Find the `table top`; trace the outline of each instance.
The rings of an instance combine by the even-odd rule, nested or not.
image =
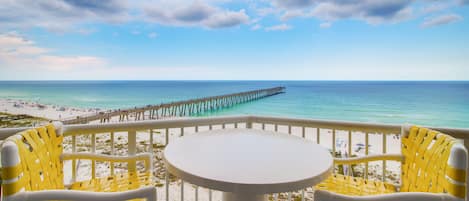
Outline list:
[[[313,186],[319,183],[331,174],[333,161],[331,154],[328,150],[310,141],[291,135],[268,131],[249,129],[224,129],[195,133],[179,138],[168,144],[164,151],[163,157],[166,167],[170,173],[190,183],[212,189],[228,192],[261,194],[294,191]]]

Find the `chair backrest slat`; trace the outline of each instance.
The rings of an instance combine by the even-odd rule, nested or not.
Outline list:
[[[4,181],[2,185],[5,196],[13,195],[20,191],[32,191],[56,189],[64,189],[63,174],[63,164],[59,157],[63,151],[62,142],[64,137],[60,134],[57,134],[53,124],[27,130],[7,138],[2,148],[2,159],[19,159],[17,164],[4,164],[2,161],[2,177]]]
[[[430,129],[413,126],[402,136],[402,145],[401,149],[405,159],[401,167],[402,171],[402,179],[401,192],[420,192],[447,193],[460,198],[465,198],[466,188],[465,184],[466,178],[466,167],[467,151],[460,141],[448,135]],[[459,155],[457,160],[450,160],[451,157],[455,157],[455,155]],[[453,162],[458,160],[459,162]]]

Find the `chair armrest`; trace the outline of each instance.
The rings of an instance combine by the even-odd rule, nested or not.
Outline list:
[[[87,191],[67,190],[49,190],[35,191],[23,192],[7,197],[6,200],[11,201],[21,200],[22,201],[31,201],[54,200],[59,200],[80,201],[84,200],[91,201],[121,201],[139,198],[144,198],[148,201],[157,201],[156,188],[151,186],[150,186],[148,187],[143,187],[139,189],[131,190],[120,192],[91,192]]]
[[[387,194],[366,196],[351,196],[339,194],[323,190],[316,190],[314,194],[314,201],[464,201],[464,199],[457,198],[448,194],[440,193],[411,192],[404,192]]]
[[[152,154],[148,153],[139,154],[131,156],[125,156],[105,155],[101,154],[85,153],[65,153],[61,155],[61,159],[65,161],[66,160],[77,160],[82,159],[95,161],[114,162],[125,162],[130,163],[128,162],[144,161],[146,170],[152,170]]]
[[[334,158],[334,163],[337,164],[345,164],[343,165],[352,164],[364,163],[366,162],[382,160],[388,160],[403,161],[404,157],[403,155],[397,154],[383,154],[379,155],[369,155],[360,157],[344,158]]]

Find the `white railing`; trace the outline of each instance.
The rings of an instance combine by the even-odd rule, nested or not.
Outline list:
[[[192,191],[192,196],[188,196],[188,189],[184,182],[172,178],[165,170],[161,161],[161,150],[175,138],[187,134],[205,130],[236,128],[247,128],[269,130],[299,136],[327,147],[334,153],[345,152],[348,156],[353,153],[352,146],[358,142],[364,142],[361,146],[364,155],[369,155],[372,150],[375,154],[393,152],[392,145],[400,147],[400,141],[398,137],[401,131],[401,125],[352,122],[273,117],[251,116],[229,116],[225,117],[191,118],[168,120],[158,120],[118,123],[71,125],[64,125],[62,130],[65,137],[64,144],[69,144],[65,148],[65,152],[102,152],[104,146],[109,154],[124,154],[133,155],[140,152],[148,152],[155,153],[156,160],[155,175],[165,183],[159,188],[159,198],[165,200],[185,200],[190,197],[197,201],[203,195],[199,194],[200,188],[193,186]],[[375,167],[380,167],[382,170],[374,170],[372,175],[369,164],[365,164],[362,173],[364,177],[372,176],[384,180],[388,179],[389,174],[388,165],[385,161]],[[469,129],[434,128],[460,139],[464,139],[467,148],[469,143]],[[305,189],[299,192],[280,194],[284,198],[289,200],[295,197],[305,199],[311,189]],[[0,129],[0,141],[11,135],[27,128],[17,128],[13,129]],[[71,165],[72,169],[71,177],[72,181],[77,180],[77,161],[73,161]],[[204,200],[213,200],[214,194],[211,190],[203,189],[208,192],[203,196]],[[96,175],[96,164],[92,164],[92,177]],[[344,142],[345,146],[337,147],[338,140]],[[173,195],[175,190],[179,192],[177,197],[169,197]],[[127,144],[127,149],[124,144],[119,144],[123,138]],[[114,164],[110,164],[112,174],[115,170]],[[274,200],[279,199],[280,195],[276,194]],[[83,144],[85,140],[90,144]],[[138,168],[135,166],[127,168]],[[126,141],[123,136],[127,137]]]

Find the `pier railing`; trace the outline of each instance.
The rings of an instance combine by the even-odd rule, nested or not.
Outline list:
[[[236,93],[187,100],[168,103],[164,103],[156,105],[149,105],[142,107],[138,107],[126,109],[121,109],[104,112],[72,118],[66,119],[62,121],[65,124],[87,123],[93,121],[99,120],[101,123],[106,122],[110,122],[113,118],[118,122],[133,120],[135,121],[140,120],[159,119],[167,117],[171,117],[194,116],[208,111],[212,111],[255,100],[279,94],[284,92],[285,87],[276,87],[272,88],[269,88]]]
[[[219,192],[197,187],[179,180],[168,174],[164,168],[161,158],[161,152],[166,145],[179,136],[206,130],[237,128],[244,128],[268,130],[295,135],[315,142],[329,148],[334,153],[345,152],[352,153],[353,146],[358,142],[363,144],[363,155],[387,153],[392,145],[400,147],[400,140],[397,140],[401,132],[401,125],[321,120],[255,116],[229,116],[225,117],[192,118],[168,120],[155,120],[101,124],[90,124],[64,125],[62,129],[65,136],[65,142],[70,144],[64,147],[67,152],[99,152],[104,153],[101,149],[106,149],[106,153],[114,154],[121,149],[125,150],[119,154],[133,155],[139,152],[150,152],[155,153],[155,176],[159,179],[158,196],[159,200],[212,200],[219,196]],[[393,176],[393,172],[389,170],[389,166],[384,162],[379,162],[378,169],[370,169],[371,164],[364,164],[362,177],[372,177],[389,181],[389,176]],[[306,197],[311,197],[312,187],[298,192],[289,192],[273,195],[273,199],[289,200],[298,199],[305,200]],[[465,147],[469,147],[469,129],[439,128],[434,128],[460,139],[464,140]],[[17,129],[0,129],[0,139],[4,139],[18,131],[26,128]],[[79,180],[77,170],[78,164],[75,160],[71,167],[71,180]],[[337,141],[343,141],[346,146],[339,147]],[[124,145],[118,141],[126,138]],[[93,174],[96,174],[96,170],[92,170]]]

